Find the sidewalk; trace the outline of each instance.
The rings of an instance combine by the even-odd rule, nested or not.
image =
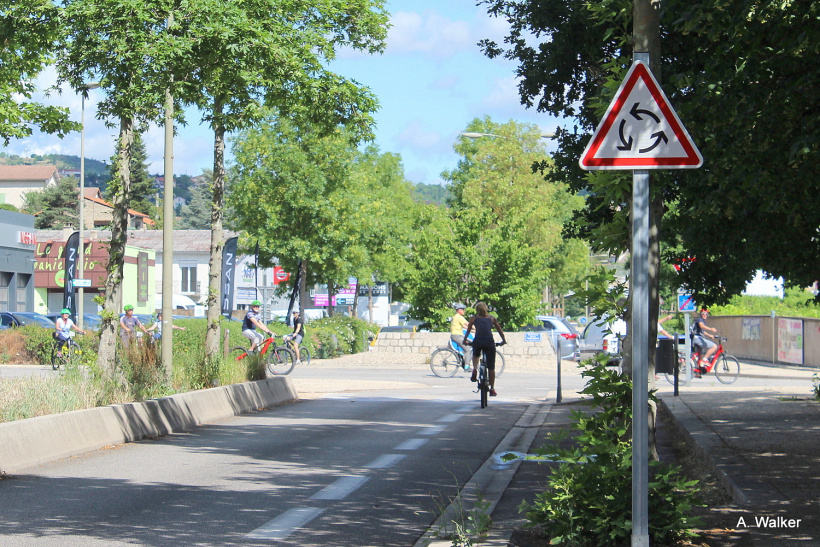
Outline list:
[[[658,397],[668,410],[678,431],[665,431],[658,434],[688,438],[706,466],[713,470],[733,500],[732,505],[709,508],[709,520],[704,527],[709,531],[698,545],[723,546],[803,546],[820,544],[820,404],[811,396],[813,370],[757,365],[743,362],[741,376],[766,377],[765,386],[752,388],[720,384],[711,376],[681,389],[680,397],[673,396],[671,386],[661,377]],[[545,544],[514,530],[526,523],[517,509],[522,500],[531,501],[536,493],[543,490],[547,464],[524,461],[519,463],[511,480],[493,509],[493,529],[482,545],[528,547]],[[568,401],[563,404],[544,403],[544,420],[533,440],[529,453],[541,446],[548,433],[569,425],[571,408]]]

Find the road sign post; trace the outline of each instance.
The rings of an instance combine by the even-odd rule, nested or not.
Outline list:
[[[633,195],[631,212],[632,228],[632,263],[630,276],[632,317],[633,443],[632,487],[632,547],[645,547],[649,545],[648,522],[648,469],[649,447],[648,382],[649,336],[649,237],[650,169],[697,168],[703,164],[703,158],[649,69],[649,53],[635,51],[633,64],[579,161],[580,167],[585,170],[633,170]]]

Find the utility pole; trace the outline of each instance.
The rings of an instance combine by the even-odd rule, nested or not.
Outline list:
[[[173,242],[174,212],[173,203],[174,195],[173,172],[173,99],[170,87],[166,92],[164,127],[165,131],[164,154],[163,223],[163,259],[162,270],[163,274],[162,283],[163,292],[162,301],[162,322],[161,359],[167,380],[172,379],[173,369],[173,293]],[[173,24],[173,14],[169,14],[167,21],[167,25],[169,33]]]

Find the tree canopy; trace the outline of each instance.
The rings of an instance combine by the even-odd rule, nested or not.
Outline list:
[[[817,279],[820,214],[810,198],[818,192],[818,135],[818,72],[820,68],[820,5],[812,1],[743,0],[738,2],[665,0],[661,5],[662,57],[656,64],[665,92],[705,158],[704,168],[693,171],[667,171],[653,176],[653,192],[668,204],[661,236],[666,240],[664,259],[672,264],[684,259],[679,281],[693,290],[701,303],[721,302],[740,292],[758,268],[793,284],[808,285]],[[576,162],[631,61],[632,15],[631,0],[610,0],[592,3],[581,0],[485,0],[489,13],[506,19],[511,28],[503,46],[488,40],[481,43],[486,55],[517,59],[521,102],[574,121],[574,126],[561,131],[555,161],[566,182],[576,191],[587,193],[587,206],[578,216],[574,232],[589,238],[596,249],[618,251],[628,247],[628,225],[625,219],[630,190],[628,174],[607,172],[583,174]]]
[[[462,156],[456,169],[442,174],[450,182],[453,195],[450,208],[445,212],[429,205],[420,219],[419,233],[414,242],[412,277],[405,285],[414,317],[440,327],[445,317],[452,314],[452,304],[458,302],[471,306],[481,300],[491,305],[501,322],[512,329],[531,322],[540,308],[544,287],[560,280],[560,288],[565,288],[568,280],[560,278],[584,274],[588,265],[588,252],[581,242],[563,239],[562,234],[564,224],[583,203],[583,199],[569,194],[564,183],[547,180],[531,167],[546,154],[538,127],[512,122],[497,124],[487,118],[473,120],[465,130],[487,135],[474,139],[461,136],[453,148]],[[570,265],[581,265],[575,272]]]
[[[29,192],[24,195],[23,210],[35,216],[35,229],[61,229],[67,224],[78,226],[78,211],[79,193],[76,179],[72,177],[63,177],[56,185],[47,187],[42,190]]]

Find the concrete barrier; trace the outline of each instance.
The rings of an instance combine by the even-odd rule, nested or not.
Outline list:
[[[185,431],[202,424],[295,400],[298,396],[289,377],[275,377],[264,380],[189,392],[144,402],[114,405],[39,417],[0,424],[0,473],[14,473],[44,463],[98,449],[106,446]]]

